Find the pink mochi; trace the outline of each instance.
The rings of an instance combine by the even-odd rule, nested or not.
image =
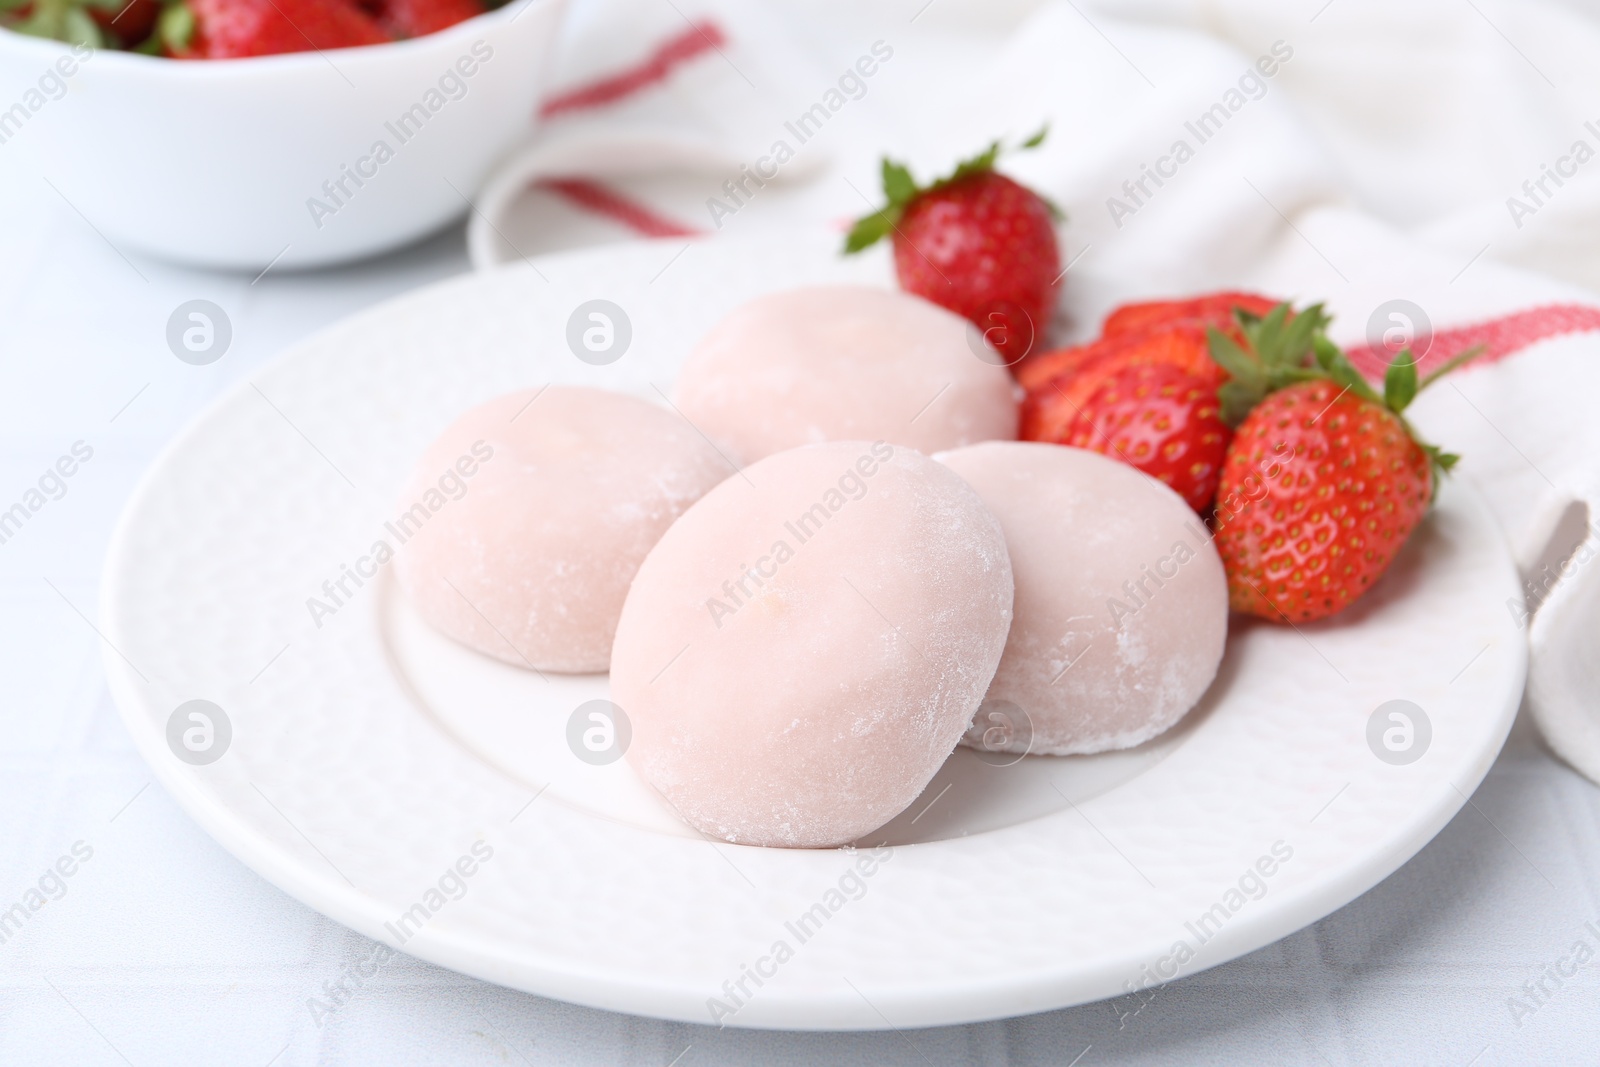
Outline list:
[[[1098,752],[1135,746],[1169,729],[1200,699],[1216,675],[1226,640],[1228,605],[1225,573],[1208,531],[1181,498],[1169,488],[1126,465],[1088,451],[1048,444],[1014,442],[981,444],[937,456],[977,491],[1004,529],[1016,581],[1015,620],[985,707],[1016,704],[1032,727],[1007,736],[976,722],[965,743],[992,750],[1061,755]]]
[[[1018,419],[1015,382],[991,353],[987,362],[972,347],[983,344],[966,320],[927,301],[884,287],[838,285],[796,289],[757,297],[734,310],[699,342],[680,371],[676,401],[686,418],[746,463],[799,445],[836,440],[883,440],[927,453],[991,439],[1015,439]]]
[[[396,558],[398,582],[422,617],[444,634],[480,652],[518,666],[558,672],[606,671],[617,620],[634,573],[664,531],[695,501],[733,471],[699,433],[672,412],[626,395],[594,389],[555,386],[503,395],[463,414],[426,449],[400,499],[396,528],[407,537]]]
[[[1012,576],[1001,528],[973,490],[948,469],[916,452],[879,441],[818,444],[770,455],[712,490],[669,529],[643,563],[623,608],[612,659],[611,697],[630,718],[634,735],[627,755],[638,774],[693,828],[733,843],[824,848],[858,840],[894,817],[918,796],[961,738],[999,663],[1011,619]]]

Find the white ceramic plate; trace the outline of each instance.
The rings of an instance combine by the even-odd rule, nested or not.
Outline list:
[[[322,913],[413,955],[517,989],[605,1008],[690,1021],[787,1028],[916,1027],[1020,1014],[1098,999],[1224,961],[1312,923],[1374,885],[1417,851],[1462,805],[1498,753],[1522,692],[1526,647],[1503,604],[1519,587],[1489,512],[1470,488],[1454,481],[1388,577],[1338,621],[1299,629],[1236,623],[1219,677],[1202,705],[1172,734],[1134,752],[992,766],[959,751],[919,801],[858,852],[770,850],[709,843],[684,828],[619,763],[591,767],[568,750],[565,728],[578,704],[607,693],[604,676],[538,678],[443,641],[410,614],[385,566],[333,601],[323,589],[368,556],[400,509],[394,497],[420,448],[462,409],[509,389],[550,382],[597,384],[659,400],[692,341],[733,304],[764,290],[819,280],[886,280],[884,257],[842,263],[822,235],[766,245],[645,243],[567,254],[435,286],[362,314],[304,343],[223,399],[164,453],[129,504],[109,552],[101,615],[111,687],[143,754],[182,806],[247,865]],[[573,309],[592,298],[616,302],[631,320],[631,345],[607,367],[579,361],[564,340]],[[167,737],[175,709],[194,698],[215,702],[232,726],[225,752],[206,765],[179,760]],[[1391,699],[1424,708],[1432,739],[1415,734],[1413,763],[1386,763],[1368,743],[1369,717]],[[338,608],[313,620],[309,597]]]

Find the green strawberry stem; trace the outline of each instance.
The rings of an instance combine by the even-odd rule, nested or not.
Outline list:
[[[1244,348],[1213,326],[1207,334],[1213,359],[1229,373],[1231,380],[1218,390],[1223,420],[1235,427],[1268,394],[1295,382],[1324,376],[1307,367],[1307,358],[1323,328],[1331,319],[1323,313],[1322,304],[1315,305],[1290,318],[1291,306],[1285,302],[1261,318],[1237,310],[1236,316],[1246,340]]]
[[[193,18],[184,6],[184,0],[163,0],[157,26],[141,40],[130,39],[128,30],[138,19],[123,19],[134,5],[132,0],[0,0],[0,25],[19,33],[97,48],[114,48],[150,55],[162,55],[164,50],[175,53],[183,51],[193,35]],[[18,22],[10,12],[31,5],[31,10]],[[104,28],[91,11],[109,15],[108,24]]]
[[[19,33],[97,48],[105,46],[105,39],[94,19],[74,0],[36,0],[30,15],[21,22],[8,27]]]
[[[193,40],[196,26],[193,12],[183,0],[173,0],[164,5],[158,17],[156,29],[139,49],[150,48],[152,54],[159,54],[163,51],[173,55],[181,55],[189,50]]]
[[[939,189],[971,176],[992,170],[1005,149],[1001,141],[995,140],[977,155],[960,162],[951,174],[938,179],[928,186],[919,186],[907,166],[884,157],[881,163],[881,181],[887,204],[855,222],[846,239],[844,253],[851,254],[863,250],[892,233],[912,201],[922,194]],[[1048,124],[1017,145],[1017,150],[1030,150],[1043,143],[1049,131]],[[1055,218],[1060,221],[1064,216],[1058,207],[1045,198],[1041,198]]]
[[[1424,390],[1436,381],[1457,368],[1475,359],[1486,351],[1486,345],[1478,344],[1466,350],[1447,361],[1423,378],[1418,388],[1418,392]]]
[[[1404,410],[1416,396],[1419,390],[1415,359],[1409,348],[1405,348],[1398,353],[1385,372],[1383,398],[1385,406],[1397,413]]]
[[[1414,442],[1429,456],[1437,474],[1447,474],[1461,458],[1423,441],[1402,414],[1418,394],[1445,375],[1482,354],[1482,344],[1458,354],[1419,381],[1415,358],[1409,348],[1399,351],[1386,369],[1381,395],[1354,366],[1342,350],[1326,336],[1325,327],[1332,321],[1319,303],[1295,314],[1287,301],[1274,307],[1264,318],[1235,309],[1235,316],[1246,341],[1243,346],[1213,326],[1207,329],[1211,358],[1229,374],[1229,380],[1218,389],[1222,418],[1235,428],[1266,395],[1301,381],[1327,380],[1341,386],[1343,391],[1395,413]]]

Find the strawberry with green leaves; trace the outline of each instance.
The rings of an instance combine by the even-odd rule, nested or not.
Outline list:
[[[175,58],[194,59],[238,58],[316,50],[321,51],[382,43],[392,40],[371,17],[349,0],[179,0],[165,8],[158,29],[167,53]]]
[[[0,0],[0,28],[97,48],[114,48],[180,59],[227,59],[387,43],[397,36],[419,36],[483,12],[480,0],[383,0],[383,6],[371,16],[352,0]]]
[[[1402,413],[1417,394],[1438,378],[1478,354],[1477,349],[1462,354],[1419,381],[1411,351],[1401,351],[1389,366],[1381,395],[1322,332],[1328,320],[1319,304],[1291,317],[1286,303],[1261,318],[1240,313],[1243,345],[1212,327],[1209,337],[1213,356],[1231,378],[1219,391],[1224,419],[1235,426],[1218,489],[1215,520],[1216,544],[1226,570],[1232,608],[1275,621],[1308,622],[1328,617],[1350,605],[1384,573],[1428,510],[1441,475],[1459,458],[1420,441]]]
[[[94,48],[113,46],[128,47],[148,37],[159,9],[158,0],[0,0],[0,27],[31,36],[42,37]]]
[[[979,155],[958,165],[952,174],[922,188],[905,166],[885,158],[881,166],[886,206],[858,220],[848,236],[844,251],[854,253],[890,236],[900,287],[973,321],[1008,366],[1018,363],[1043,337],[1054,310],[1062,271],[1055,227],[1059,213],[1044,198],[993,169],[1003,147],[996,141]],[[1045,129],[1020,145],[1030,149],[1044,141]]]

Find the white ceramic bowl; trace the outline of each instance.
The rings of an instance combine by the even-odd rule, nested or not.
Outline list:
[[[49,183],[116,246],[201,266],[244,269],[317,266],[373,254],[408,242],[461,215],[494,165],[530,132],[565,0],[515,0],[505,7],[423,38],[368,47],[231,60],[181,62],[116,51],[74,52],[69,46],[0,30],[0,162],[27,164]]]

